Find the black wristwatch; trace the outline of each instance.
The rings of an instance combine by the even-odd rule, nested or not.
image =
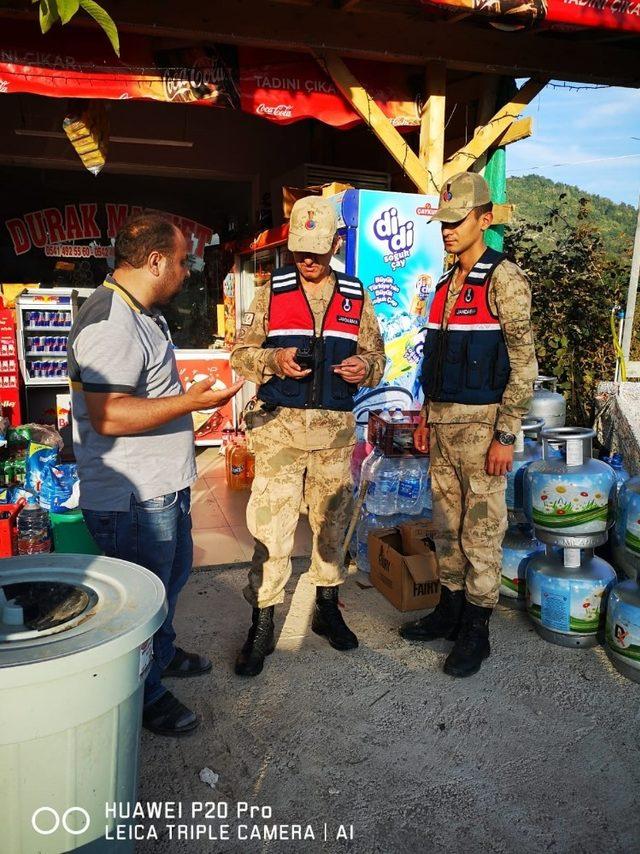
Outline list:
[[[496,430],[494,435],[499,443],[505,446],[510,446],[514,444],[516,440],[516,435],[514,434],[498,430]]]

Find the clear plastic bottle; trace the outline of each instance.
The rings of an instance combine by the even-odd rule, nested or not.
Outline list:
[[[411,515],[419,515],[423,506],[423,484],[426,477],[426,467],[421,460],[413,456],[400,457],[397,508],[399,513]]]
[[[359,570],[366,573],[370,573],[370,565],[368,553],[368,535],[370,531],[377,527],[377,518],[374,514],[367,512],[362,516],[358,525],[357,532],[356,563]]]
[[[17,520],[17,547],[19,555],[27,555],[51,552],[52,546],[49,513],[36,504],[29,504],[20,511]]]
[[[372,447],[367,440],[367,425],[358,425],[356,428],[356,441],[351,460],[351,474],[356,491],[359,486],[363,464],[372,451]]]
[[[367,506],[370,511],[381,516],[390,516],[397,512],[398,491],[400,476],[400,458],[388,457],[383,457],[373,470],[375,489],[368,502]]]
[[[375,469],[378,464],[383,458],[381,451],[375,446],[370,454],[366,457],[362,465],[360,475],[360,482],[368,480],[370,484],[365,501],[366,506],[368,509],[370,504],[374,499],[375,491],[376,487],[374,478],[375,476]]]

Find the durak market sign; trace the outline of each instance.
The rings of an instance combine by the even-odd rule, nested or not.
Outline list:
[[[556,24],[566,26],[611,29],[636,32],[640,31],[640,0],[422,0],[425,5],[450,8],[458,11],[463,10],[488,16],[496,27],[516,28],[528,25],[533,26],[552,26]]]
[[[217,45],[209,45],[170,50],[160,49],[147,37],[123,33],[121,40],[121,60],[113,56],[101,35],[85,30],[80,34],[66,27],[47,34],[46,49],[34,49],[32,24],[3,22],[2,43],[0,47],[0,94],[27,93],[50,97],[104,99],[142,99],[240,110],[282,124],[313,118],[338,128],[348,128],[362,121],[335,87],[328,73],[310,56],[282,51]],[[349,65],[393,124],[401,129],[420,125],[419,95],[423,80],[422,69],[349,59]]]
[[[48,257],[73,259],[92,258],[107,258],[113,254],[113,242],[119,230],[129,216],[142,212],[143,208],[125,204],[107,203],[101,206],[96,202],[85,202],[76,204],[68,204],[62,207],[48,207],[5,220],[4,224],[16,256],[24,255],[35,249]],[[163,212],[185,236],[190,254],[196,260],[203,258],[206,246],[212,244],[213,230],[186,217]]]

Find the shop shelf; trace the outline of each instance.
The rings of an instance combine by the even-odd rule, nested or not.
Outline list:
[[[69,333],[71,328],[72,327],[24,327],[23,331],[32,333],[39,332],[45,332]]]
[[[31,358],[44,358],[44,357],[57,359],[61,359],[66,360],[67,356],[67,352],[60,352],[62,351],[52,352],[43,351],[39,352],[26,352],[24,357]]]
[[[25,386],[68,386],[68,377],[46,378],[32,378],[30,377],[25,379]]]

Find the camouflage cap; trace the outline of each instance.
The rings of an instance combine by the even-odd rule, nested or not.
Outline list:
[[[469,172],[463,172],[455,175],[446,182],[441,189],[439,201],[439,207],[437,212],[429,221],[439,221],[447,223],[453,223],[465,219],[472,209],[485,205],[491,201],[490,189],[484,178],[480,174]]]
[[[315,254],[325,254],[331,250],[337,227],[337,218],[334,208],[325,198],[318,196],[308,196],[296,201],[291,211],[288,241],[288,249],[293,252],[307,252]]]

